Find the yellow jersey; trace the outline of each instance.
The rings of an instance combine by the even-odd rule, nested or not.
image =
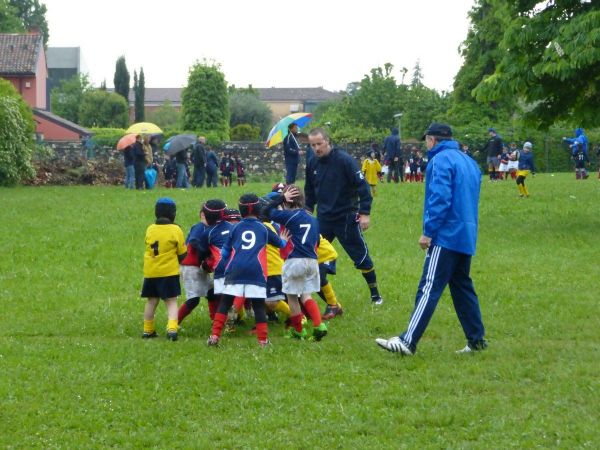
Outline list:
[[[267,251],[267,276],[280,275],[282,274],[282,268],[284,262],[280,254],[280,249],[268,243],[266,247]],[[278,233],[278,232],[272,224],[268,222],[262,222],[265,226],[273,231],[273,232]]]
[[[321,264],[325,262],[329,262],[337,259],[338,255],[335,249],[331,243],[326,239],[322,236],[320,236],[319,246],[317,250],[317,255],[318,263]]]
[[[368,184],[374,186],[372,185],[377,185],[378,181],[378,175],[382,169],[380,162],[377,160],[366,158],[363,162],[362,167],[362,171]]]
[[[187,250],[184,239],[183,232],[179,226],[174,224],[152,224],[147,228],[145,238],[144,273],[144,278],[155,278],[179,275],[179,264],[178,255],[183,255]]]

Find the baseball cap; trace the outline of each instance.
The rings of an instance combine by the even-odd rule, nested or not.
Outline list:
[[[427,135],[431,136],[444,137],[448,138],[452,136],[452,132],[451,127],[447,125],[442,123],[432,122],[422,136],[423,141]]]

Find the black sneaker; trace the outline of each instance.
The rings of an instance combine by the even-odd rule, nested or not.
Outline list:
[[[171,330],[167,332],[167,339],[171,341],[177,341],[178,339],[178,332],[176,331]]]
[[[157,338],[158,336],[159,335],[155,332],[157,331],[154,331],[150,333],[144,332],[142,336],[143,339],[148,339]]]
[[[343,309],[338,305],[327,305],[327,306],[322,316],[323,320],[330,320],[337,316],[339,316],[343,315]]]
[[[269,311],[268,313],[267,311],[267,317],[269,322],[277,322],[279,321],[277,313],[273,311]]]
[[[380,295],[373,295],[375,296],[371,296],[371,301],[373,305],[377,305],[377,306],[382,304],[384,300],[383,299]]]

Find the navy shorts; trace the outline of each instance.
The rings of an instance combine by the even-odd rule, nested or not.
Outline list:
[[[151,278],[144,278],[141,297],[146,298],[160,298],[164,300],[168,298],[178,297],[181,293],[180,280],[179,274],[174,276]]]
[[[321,235],[330,242],[337,238],[357,269],[365,270],[369,270],[373,268],[373,263],[369,255],[369,251],[358,222],[358,213],[351,213],[340,219],[332,222],[319,219],[319,227]]]
[[[281,275],[272,275],[267,277],[267,285],[266,289],[267,289],[266,302],[272,302],[281,300],[285,300],[285,295],[282,291],[282,279]]]

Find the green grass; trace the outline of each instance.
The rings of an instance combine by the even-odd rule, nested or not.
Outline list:
[[[0,448],[9,448],[315,448],[499,448],[599,448],[600,279],[598,245],[600,183],[594,179],[576,183],[572,174],[528,178],[531,199],[518,199],[514,182],[482,183],[478,252],[471,271],[480,299],[490,350],[474,356],[454,354],[465,342],[448,294],[444,295],[414,358],[402,358],[378,349],[373,338],[402,332],[411,310],[424,256],[419,246],[423,185],[380,185],[374,204],[371,229],[366,233],[386,303],[378,309],[371,308],[365,283],[342,250],[333,283],[346,315],[331,322],[329,334],[320,344],[285,340],[281,324],[269,327],[273,346],[263,351],[244,331],[225,336],[219,349],[204,345],[210,329],[205,302],[186,321],[179,341],[173,344],[164,338],[165,310],[161,304],[156,318],[161,339],[141,341],[143,301],[138,297],[142,279],[143,238],[146,226],[153,221],[153,203],[159,196],[170,195],[178,201],[178,221],[186,233],[196,220],[200,202],[217,195],[234,205],[242,188],[129,192],[117,187],[30,188],[0,189],[0,251]],[[270,184],[250,184],[245,191],[266,192]]]

